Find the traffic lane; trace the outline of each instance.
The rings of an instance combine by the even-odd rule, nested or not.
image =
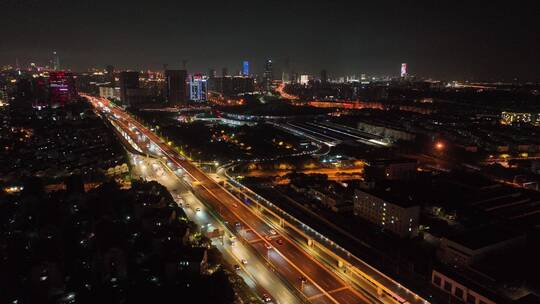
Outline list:
[[[295,264],[300,267],[303,271],[316,281],[319,286],[326,286],[325,290],[331,292],[335,290],[342,290],[346,285],[338,283],[343,281],[337,277],[333,277],[333,273],[329,275],[329,271],[323,266],[319,265],[315,262],[311,263],[306,258],[306,254],[304,250],[293,245],[291,246],[285,246],[285,241],[282,246],[276,243],[278,242],[273,242],[273,246],[277,246],[278,250],[281,250],[282,254],[295,261]],[[341,291],[340,295],[347,302],[357,303],[362,302],[369,302],[365,298],[360,296],[356,293],[349,289],[346,291]],[[249,222],[252,221],[254,226],[262,222],[259,218],[257,222],[257,218],[249,215],[254,210],[247,210],[247,214],[243,213],[243,218]],[[227,197],[234,199],[230,196],[227,192]],[[276,240],[274,236],[272,240]],[[358,299],[362,297],[362,301]],[[247,208],[243,208],[239,210],[246,209]],[[242,214],[242,211],[238,212]],[[266,223],[262,224],[266,226]],[[267,226],[266,229],[270,229]]]
[[[292,244],[291,244],[289,240],[281,236],[284,240],[283,244],[279,245],[275,242],[272,244],[284,255],[298,266],[310,277],[321,279],[320,281],[316,280],[317,283],[325,290],[333,290],[345,286],[327,270],[323,267],[319,265],[314,261],[305,253]],[[246,208],[238,208],[237,213],[242,220],[252,227],[259,227],[259,229],[269,230],[268,226],[257,217],[253,216],[252,212]],[[227,193],[219,197],[221,202],[225,203],[233,198]]]
[[[274,257],[273,251],[277,257],[283,255],[289,260],[293,262],[295,267],[291,267],[300,269],[302,271],[294,271],[293,269],[289,269],[283,273],[291,282],[298,281],[300,277],[305,276],[309,280],[313,281],[323,289],[319,292],[330,291],[341,288],[345,286],[339,279],[335,277],[324,268],[319,265],[312,260],[308,258],[296,247],[284,241],[282,246],[274,242],[272,246],[279,246],[280,254],[274,251],[275,249],[270,250],[269,257]],[[259,218],[250,215],[248,210],[247,216],[239,216],[245,221],[249,222],[257,220]],[[282,260],[277,260],[281,263],[277,265],[278,267],[278,271],[288,268],[282,265],[287,265],[288,261]],[[266,248],[263,243],[261,245],[263,249],[262,255],[266,253]],[[285,254],[283,252],[285,248]]]
[[[262,239],[257,237],[257,242],[251,244],[252,248],[258,252],[265,261],[270,262],[265,266],[271,269],[271,271],[277,272],[295,288],[299,290],[299,286],[295,286],[295,282],[300,282],[300,277],[303,275],[293,267],[276,252],[273,249],[269,250],[266,248]],[[233,223],[237,221],[242,222],[242,220],[226,209],[219,212],[223,219]],[[323,295],[323,291],[315,287],[309,295]],[[206,193],[200,195],[206,200],[212,200],[212,196]],[[325,297],[323,297],[327,300],[320,303],[335,303]],[[243,237],[245,233],[243,228],[239,233]]]
[[[295,242],[297,246],[301,247],[302,250],[308,253],[318,257],[317,260],[323,260],[323,264],[327,265],[327,267],[331,267],[336,273],[342,271],[338,266],[334,258],[330,257],[326,251],[321,250],[318,246],[308,247],[305,241],[305,238],[300,236],[295,230],[289,229],[285,228],[285,235]],[[366,290],[372,294],[376,294],[377,290],[371,283],[367,283],[363,278],[359,280],[356,278],[357,285],[361,287],[361,289]],[[340,297],[351,297],[355,299],[359,297],[365,298],[365,296],[357,293],[356,297],[354,296],[354,292],[348,291],[340,291]],[[268,221],[272,221],[273,217],[265,213],[262,213]],[[277,240],[281,237],[275,236],[271,238],[276,241],[275,245],[278,249],[280,244],[277,244]],[[280,229],[276,228],[276,231],[281,231]],[[365,302],[368,302],[367,297]],[[356,303],[355,300],[351,303]]]
[[[229,255],[227,259],[230,265],[238,264],[243,269],[239,272],[248,282],[253,281],[251,287],[257,291],[259,295],[266,293],[270,294],[279,303],[297,303],[298,301],[291,293],[279,280],[272,275],[264,274],[269,272],[267,266],[256,257],[245,250],[239,245],[232,247],[225,241],[225,245],[220,246],[219,242],[214,244],[226,251]],[[184,210],[191,219],[200,226],[206,225],[210,223],[214,227],[220,227],[220,223],[212,217],[208,216],[206,207],[193,197],[185,197],[185,202],[190,204],[190,208],[184,205]],[[167,179],[163,177],[159,178],[161,182],[167,182],[167,186],[174,188],[173,192],[177,193],[179,189]],[[245,259],[248,263],[244,266],[240,260]],[[231,220],[237,219],[231,215],[227,217]],[[254,279],[261,284],[259,285],[255,283]],[[289,280],[298,275],[292,275]],[[200,211],[194,211],[200,207]]]
[[[285,246],[285,242],[280,249],[285,249],[284,251],[288,253],[289,259],[292,257],[295,261],[306,261],[299,265],[302,269],[307,270],[307,274],[309,277],[320,278],[324,278],[322,281],[322,285],[317,282],[324,290],[333,290],[344,286],[336,280],[329,277],[328,272],[320,268],[321,267],[312,262],[310,263],[306,257],[293,246]],[[204,174],[200,173],[200,171],[187,162],[183,162],[184,168],[191,167],[190,173],[192,173],[196,179],[204,182],[206,187],[215,194],[216,192],[222,195],[219,196],[220,201],[225,202],[230,206],[236,203],[232,197],[221,188],[218,186]],[[250,211],[240,208],[238,210],[243,215],[242,217],[244,221],[248,221],[250,226],[256,229],[257,231],[270,229],[267,225],[263,223],[257,218],[252,216]],[[228,216],[230,222],[235,216]],[[211,200],[211,194],[206,197]]]
[[[294,296],[291,293],[275,275],[269,272],[264,263],[246,249],[239,245],[232,247],[225,241],[223,245],[221,241],[214,241],[213,243],[221,251],[225,253],[225,258],[229,265],[239,265],[242,269],[238,272],[248,284],[251,287],[260,295],[267,293],[269,294],[280,303],[299,303],[298,299]],[[222,224],[216,219],[208,214],[205,206],[193,196],[185,196],[185,201],[190,203],[190,209],[184,206],[184,210],[191,219],[200,226],[211,224],[215,228],[223,228]],[[176,193],[178,190],[172,183],[171,185]],[[246,265],[242,264],[242,259],[247,261]],[[198,207],[200,211],[195,211]]]
[[[271,268],[276,271],[297,289],[303,292],[300,288],[300,278],[305,275],[300,272],[286,260],[277,252],[273,249],[268,250],[261,239],[260,242],[252,243],[252,247],[270,262]],[[321,298],[320,303],[336,303],[324,295],[324,291],[316,287],[310,283],[314,288],[308,289],[309,293],[308,296],[320,296]],[[238,221],[242,222],[246,218],[241,219],[228,210],[224,209],[219,213],[230,221]],[[304,271],[309,267],[296,266]],[[212,199],[207,193],[204,198]],[[318,277],[312,281],[314,281],[319,284]],[[317,267],[311,264],[309,268]]]
[[[331,293],[333,297],[341,303],[346,304],[371,303],[370,302],[370,301],[364,298],[363,302],[359,302],[358,299],[358,295],[349,288],[345,289],[336,291]]]
[[[316,262],[302,250],[293,245],[290,240],[283,236],[278,237],[284,240],[282,245],[277,244],[277,242],[271,242],[273,247],[274,247],[290,260],[291,260],[310,277],[315,278],[316,283],[322,288],[327,291],[329,291],[343,287],[344,285],[339,279],[333,276],[327,269]],[[269,230],[270,228],[256,216],[253,216],[252,211],[246,208],[238,208],[237,213],[250,227],[259,227],[259,229]],[[222,201],[227,201],[231,196],[227,193]]]
[[[329,256],[328,249],[324,248],[324,251],[318,246],[308,247],[306,243],[306,238],[302,236],[294,229],[287,225],[283,230],[285,235],[287,235],[289,239],[294,240],[295,244],[301,248],[301,250],[306,252],[312,256],[316,257],[316,260],[324,264],[326,268],[330,267],[335,272],[341,271],[337,265],[335,258],[333,256]],[[377,295],[377,287],[364,278],[357,277],[355,269],[353,271],[354,280],[353,278],[354,285],[359,287],[363,290],[368,292],[373,295]],[[273,227],[278,227],[273,216],[264,212],[261,214],[267,223],[272,223],[276,226]],[[358,265],[359,269],[363,269],[369,273],[374,271],[370,268],[366,269],[362,267],[365,265]],[[353,290],[357,295],[359,297],[364,298],[368,301],[365,295]],[[397,285],[398,294],[403,297],[404,289],[400,289]],[[383,277],[381,277],[375,272],[375,278],[381,278],[382,282],[388,281]],[[388,286],[392,286],[392,282],[388,282]],[[281,228],[276,230],[282,231]]]
[[[318,285],[322,287],[327,291],[331,291],[345,286],[345,284],[330,273],[327,270],[311,260],[307,258],[304,252],[300,252],[294,245],[289,245],[285,241],[283,245],[276,245],[278,250],[284,255],[295,262],[306,274],[312,278],[314,278]]]
[[[205,186],[207,186],[212,190],[219,192],[224,192],[224,190],[218,186],[197,168],[191,165],[190,163],[183,161],[183,167],[193,175],[197,180],[205,182]],[[323,273],[322,277],[328,278],[329,271],[321,269],[321,266],[312,264],[315,262],[310,263],[306,263],[307,269],[312,269],[310,276],[311,275],[315,275],[319,276]],[[340,285],[338,281],[335,277],[334,279],[327,279],[323,281],[328,285],[329,289],[333,290],[332,287],[337,287],[334,284]],[[218,197],[228,202],[230,207],[234,202],[233,198],[226,192]],[[298,256],[303,258],[307,257],[305,253],[303,257],[298,252],[297,248],[291,248],[291,252],[290,250],[289,253],[294,253]],[[160,145],[163,150],[169,150],[170,147],[166,146]],[[192,170],[189,170],[185,167],[191,167]],[[251,217],[249,213],[247,218]],[[326,289],[325,286],[321,288]],[[153,135],[152,133],[147,135]]]
[[[324,293],[314,285],[309,282],[303,285],[312,287],[302,290],[302,284],[300,279],[302,276],[302,274],[292,267],[290,267],[289,263],[279,254],[273,249],[268,249],[261,243],[257,243],[252,246],[260,253],[265,256],[272,266],[273,271],[277,271],[280,275],[284,277],[298,290],[305,294],[307,298],[314,296],[320,295],[324,295]]]

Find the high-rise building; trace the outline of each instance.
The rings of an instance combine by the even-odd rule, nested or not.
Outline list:
[[[120,90],[120,98],[121,102],[125,105],[129,105],[128,95],[128,91],[132,89],[138,89],[139,87],[139,72],[133,71],[124,71],[120,73],[119,82],[121,83],[119,84]]]
[[[217,73],[215,69],[209,69],[208,77],[210,78],[214,78],[217,77]]]
[[[228,69],[225,67],[223,67],[222,70],[222,77],[224,77],[228,76]]]
[[[226,97],[234,97],[240,94],[250,93],[254,91],[254,79],[251,77],[241,76],[229,77],[218,77],[210,78],[208,82],[208,88],[210,91],[217,92],[221,94]]]
[[[263,80],[265,88],[266,91],[270,91],[273,79],[273,64],[271,59],[267,59],[266,64],[265,62],[265,67],[263,76]]]
[[[6,85],[0,83],[0,105],[8,102],[8,98],[7,89]]]
[[[309,82],[309,75],[305,74],[301,75],[300,74],[300,79],[299,83],[302,85],[307,85]]]
[[[59,56],[56,51],[53,51],[52,66],[54,71],[56,71],[60,70],[60,60]]]
[[[75,87],[75,82],[72,74],[67,72],[61,71],[57,71],[49,73],[49,97],[50,105],[54,107],[58,106],[62,106],[73,101],[77,98],[77,95]]]
[[[114,67],[111,65],[107,65],[106,68],[106,73],[107,81],[108,81],[110,86],[113,87],[115,86],[115,80],[114,71]]]
[[[120,90],[118,87],[102,86],[100,87],[99,88],[99,96],[104,98],[118,100],[120,97]]]
[[[192,76],[191,75],[189,86],[190,84],[190,100],[199,102],[206,101],[207,99],[208,87],[207,82],[207,78],[200,74],[196,74]]]
[[[329,82],[328,81],[327,71],[326,70],[322,70],[320,76],[321,83],[325,84],[325,83]]]
[[[186,86],[187,72],[186,70],[165,70],[165,97],[167,102],[172,103],[185,103],[187,100],[187,90]]]
[[[407,76],[407,63],[402,63],[401,66],[401,71],[400,75],[402,78]]]
[[[247,61],[243,61],[243,76],[249,76],[249,62]]]

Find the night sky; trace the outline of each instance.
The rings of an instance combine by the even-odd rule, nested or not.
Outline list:
[[[401,62],[408,62],[410,74],[447,80],[458,79],[481,80],[540,80],[540,1],[427,1],[421,0],[371,1],[349,0],[313,1],[295,0],[284,1],[240,0],[175,1],[149,0],[142,1],[88,0],[0,0],[0,64],[14,64],[17,57],[23,66],[32,60],[42,64],[49,60],[52,49],[59,52],[63,67],[78,71],[113,64],[116,68],[147,69],[160,69],[165,62],[172,68],[178,68],[183,58],[187,59],[190,72],[199,71],[206,72],[210,67],[219,70],[225,65],[232,74],[240,68],[242,59],[250,60],[254,72],[261,72],[264,58],[273,58],[278,71],[288,61],[291,69],[300,72],[318,73],[322,69],[327,69],[330,75],[363,73],[381,75],[398,75]]]

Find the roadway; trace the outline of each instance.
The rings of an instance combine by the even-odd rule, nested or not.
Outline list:
[[[249,245],[238,243],[233,245],[228,240],[232,233],[227,226],[208,209],[190,190],[188,186],[171,171],[166,168],[159,160],[146,157],[131,155],[131,161],[134,169],[133,174],[147,180],[155,180],[166,187],[180,207],[182,207],[189,219],[201,227],[201,232],[207,235],[215,229],[225,232],[223,236],[211,238],[213,245],[221,252],[224,259],[230,267],[230,271],[235,271],[257,295],[270,294],[275,303],[282,303],[301,304],[302,300],[298,298],[296,294],[290,290],[290,286],[284,284],[280,277],[268,269],[264,259],[260,259],[251,249]],[[239,270],[234,269],[233,265],[238,265]],[[242,260],[248,261],[243,265]],[[249,294],[245,296],[251,298]]]
[[[376,295],[371,294],[367,296],[357,290],[351,283],[332,268],[318,260],[310,250],[300,245],[281,230],[275,231],[271,230],[273,224],[259,214],[256,208],[253,208],[233,195],[222,187],[189,161],[182,157],[172,148],[151,131],[118,108],[111,106],[107,100],[93,97],[86,96],[96,108],[106,106],[117,117],[124,121],[126,126],[133,126],[155,145],[160,149],[166,160],[175,166],[182,169],[192,182],[196,194],[213,210],[218,212],[219,216],[230,223],[238,223],[241,227],[238,232],[240,237],[246,240],[259,256],[265,257],[269,269],[273,270],[282,278],[288,281],[289,285],[295,287],[310,303],[397,303],[389,298],[380,298]],[[304,278],[306,283],[302,283],[300,278]]]

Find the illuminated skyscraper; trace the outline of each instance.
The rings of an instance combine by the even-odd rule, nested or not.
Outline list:
[[[400,75],[402,78],[407,76],[407,63],[402,63],[401,66],[401,71]]]
[[[265,64],[265,67],[263,76],[264,84],[266,91],[270,91],[271,90],[271,86],[273,79],[273,75],[272,60],[268,58]]]
[[[207,99],[207,95],[208,89],[207,82],[207,78],[203,76],[200,74],[194,74],[190,79],[190,84],[189,82],[190,90],[190,100],[199,102],[208,100]]]
[[[75,86],[75,82],[72,74],[67,72],[59,71],[49,73],[49,98],[51,106],[55,107],[58,106],[62,106],[70,102],[74,101],[77,97]]]
[[[165,95],[167,102],[172,103],[183,103],[187,101],[186,83],[187,75],[187,70],[165,70]]]
[[[300,81],[299,81],[301,85],[307,85],[309,82],[309,75],[305,74],[301,75],[300,76]]]
[[[247,61],[243,61],[243,75],[245,76],[249,76],[249,62]]]

